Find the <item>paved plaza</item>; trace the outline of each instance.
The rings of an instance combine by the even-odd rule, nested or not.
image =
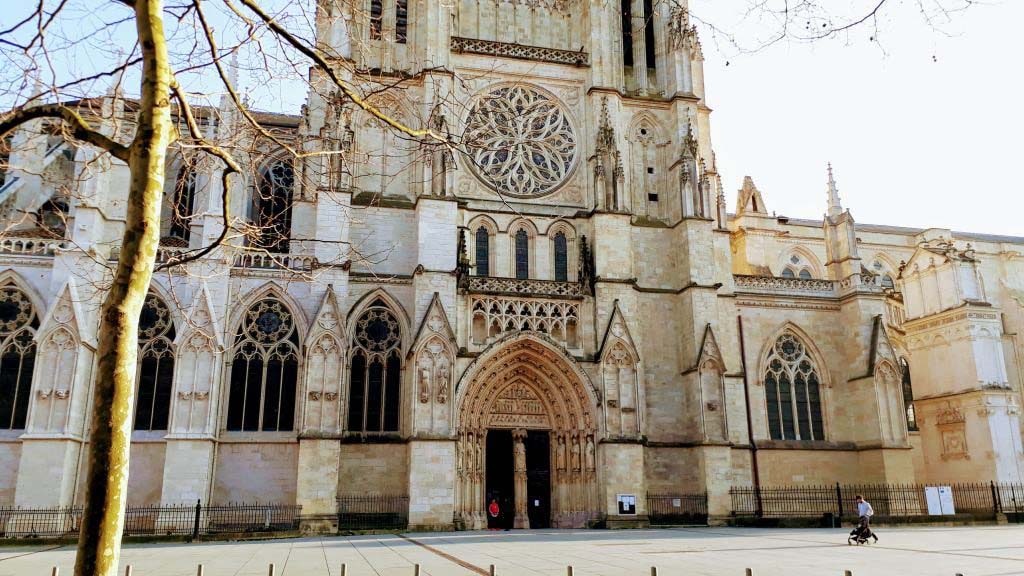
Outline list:
[[[577,576],[647,576],[654,565],[662,576],[743,576],[745,568],[752,567],[754,576],[842,576],[845,569],[857,576],[904,576],[933,575],[996,576],[1024,574],[1024,526],[881,529],[879,545],[847,547],[845,530],[806,530],[705,528],[625,531],[581,531],[477,532],[284,539],[268,541],[127,545],[121,563],[133,565],[133,576],[193,576],[202,562],[206,576],[266,576],[270,562],[275,564],[277,576],[339,576],[341,563],[347,563],[349,576],[412,576],[414,564],[419,564],[423,575],[485,575],[492,563],[500,576],[563,575],[571,563]],[[50,576],[53,565],[59,566],[61,575],[71,575],[74,553],[72,547],[23,546],[0,548],[0,576]]]

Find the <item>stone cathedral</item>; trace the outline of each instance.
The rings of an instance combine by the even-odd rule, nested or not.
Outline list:
[[[295,158],[262,139],[244,148],[253,171],[235,180],[225,207],[219,164],[177,152],[169,160],[159,264],[206,245],[221,233],[223,209],[255,228],[188,266],[157,271],[141,320],[130,483],[132,505],[249,502],[300,504],[309,526],[329,528],[340,496],[406,496],[411,528],[485,528],[489,502],[498,501],[508,525],[518,527],[643,526],[648,494],[707,494],[711,518],[729,516],[732,486],[1024,480],[1020,411],[1024,363],[1024,238],[858,223],[842,202],[832,168],[823,166],[821,194],[807,198],[806,220],[774,215],[769,194],[746,177],[729,206],[715,159],[700,40],[680,6],[649,0],[324,0],[318,9],[318,41],[378,110],[406,126],[455,134],[459,149],[426,145],[403,136],[329,89],[316,72],[302,114],[256,113],[264,125],[302,151],[335,153]],[[5,224],[0,249],[0,506],[65,506],[81,502],[98,307],[123,227],[128,168],[37,123],[16,132],[8,142],[0,199]],[[211,135],[246,134],[246,120],[226,103],[202,117]],[[113,93],[95,99],[100,122],[130,122],[130,103]]]

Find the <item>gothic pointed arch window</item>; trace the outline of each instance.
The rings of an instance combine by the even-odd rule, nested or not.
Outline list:
[[[475,244],[476,276],[489,276],[490,272],[490,233],[486,226],[481,225],[475,232]]]
[[[226,427],[229,431],[257,431],[280,432],[293,430],[296,398],[296,385],[298,377],[299,337],[294,316],[285,304],[275,298],[266,298],[252,305],[247,309],[236,333],[230,375],[227,422]]]
[[[383,300],[377,299],[356,321],[351,365],[348,422],[347,430],[351,432],[372,433],[398,432],[400,423],[402,354],[401,349],[402,340],[400,322]]]
[[[514,237],[514,246],[515,256],[514,260],[515,268],[515,279],[529,279],[530,275],[529,266],[529,235],[525,229],[520,228],[516,233]]]
[[[395,16],[396,28],[396,42],[403,44],[407,43],[408,31],[408,0],[395,0],[395,6],[396,12]]]
[[[133,429],[139,431],[150,431],[167,430],[172,396],[175,358],[172,342],[175,336],[175,329],[169,309],[161,298],[152,293],[147,296],[140,316],[138,330],[139,354],[138,359],[136,405]]]
[[[370,11],[369,15],[370,19],[370,40],[379,40],[382,38],[383,24],[383,4],[382,0],[371,0],[370,5]]]
[[[264,167],[260,172],[256,189],[256,197],[253,204],[254,210],[255,237],[253,243],[258,247],[271,252],[288,253],[291,228],[291,215],[293,191],[295,184],[294,168],[290,161],[277,160]]]
[[[913,402],[914,396],[912,386],[911,375],[908,360],[904,357],[899,360],[902,379],[902,392],[904,404],[907,427],[909,431],[918,431],[918,426]]]
[[[792,279],[796,278],[796,274],[792,268],[787,267],[782,271],[781,276],[783,278]]]
[[[26,427],[32,380],[36,356],[35,333],[39,326],[39,321],[31,301],[25,293],[12,283],[0,287],[0,430],[20,430]]]
[[[799,272],[798,277],[800,279],[805,280],[809,280],[813,279],[813,275],[812,274],[808,269],[804,268]]]
[[[888,289],[895,289],[895,283],[892,276],[888,274],[883,274],[881,281],[881,287]]]
[[[169,238],[176,240],[187,246],[190,238],[190,229],[193,215],[196,192],[196,173],[192,161],[184,161],[176,178],[171,207],[170,229],[168,234]]]
[[[821,441],[825,439],[821,400],[821,381],[816,362],[799,336],[788,329],[772,344],[763,373],[768,425],[771,440]]]
[[[555,281],[568,282],[568,241],[564,232],[559,231],[555,234],[553,243],[554,253],[554,277]]]

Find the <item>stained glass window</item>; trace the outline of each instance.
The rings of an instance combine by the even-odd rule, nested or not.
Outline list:
[[[564,282],[568,281],[568,245],[566,237],[563,232],[558,232],[554,238],[554,272],[555,280]]]
[[[476,276],[488,276],[490,269],[490,236],[488,230],[482,226],[477,229],[475,241],[476,267]]]
[[[139,319],[138,337],[140,350],[137,380],[137,390],[134,429],[142,431],[167,430],[172,396],[174,369],[174,354],[172,342],[175,336],[175,331],[170,312],[163,300],[153,294],[148,294]]]
[[[36,350],[34,338],[39,321],[33,306],[27,295],[15,286],[8,284],[0,288],[0,430],[20,430],[25,428],[29,405]]]
[[[299,340],[292,313],[281,301],[266,298],[248,308],[236,334],[229,387],[229,402],[227,425],[228,431],[291,431],[294,427]]]
[[[294,171],[291,163],[286,161],[278,161],[265,168],[261,174],[257,188],[257,196],[254,203],[255,211],[256,238],[254,243],[259,247],[271,252],[288,253],[291,227],[291,212],[294,183]]]
[[[770,438],[778,440],[824,440],[823,415],[821,405],[821,384],[816,365],[800,338],[787,330],[773,345],[764,373],[767,418]]]
[[[520,229],[515,235],[515,277],[518,279],[529,279],[529,238],[526,230]]]
[[[347,430],[355,432],[398,432],[400,423],[401,391],[401,332],[398,320],[382,300],[376,300],[357,322],[351,366],[348,423]]]

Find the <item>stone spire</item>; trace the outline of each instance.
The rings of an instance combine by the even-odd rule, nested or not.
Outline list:
[[[829,162],[828,167],[828,217],[835,217],[843,213],[843,209],[837,186],[834,178],[832,165]]]

